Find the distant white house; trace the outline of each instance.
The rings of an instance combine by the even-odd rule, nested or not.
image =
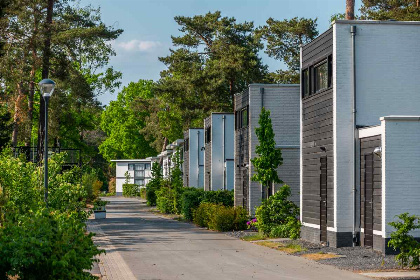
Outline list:
[[[182,158],[183,145],[184,139],[179,139],[166,146],[166,150],[160,153],[157,157],[157,161],[160,162],[161,159],[162,161],[162,173],[164,178],[166,179],[170,178],[171,174],[171,172],[175,167],[175,163],[174,156],[178,155],[177,154],[177,152],[181,153],[181,160]],[[179,166],[181,170],[182,172],[182,165]]]
[[[116,195],[122,195],[123,189],[123,185],[127,180],[126,176],[126,172],[128,172],[129,178],[128,183],[132,184],[136,184],[141,187],[145,187],[148,182],[150,181],[151,177],[151,170],[152,158],[145,159],[132,159],[110,160],[116,163]]]

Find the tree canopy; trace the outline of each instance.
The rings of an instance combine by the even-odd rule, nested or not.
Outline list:
[[[278,70],[270,75],[275,82],[284,84],[299,83],[300,79],[300,75],[299,71],[300,67],[300,46],[308,43],[318,36],[317,25],[317,19],[296,18],[281,20],[276,20],[272,18],[268,19],[265,26],[261,27],[258,32],[261,37],[267,41],[267,47],[266,52],[269,56],[281,61],[287,66],[287,70]]]
[[[168,68],[161,72],[161,79],[157,82],[156,93],[162,103],[161,106],[171,115],[165,114],[169,117],[177,121],[182,118],[183,123],[182,127],[176,126],[171,134],[177,137],[182,137],[182,130],[192,126],[202,126],[202,120],[212,111],[232,111],[234,94],[242,91],[249,83],[265,81],[268,66],[263,65],[258,53],[264,46],[255,35],[255,28],[252,22],[238,23],[234,17],[222,17],[221,12],[217,11],[191,17],[178,16],[174,19],[180,27],[182,35],[177,37],[172,37],[173,47],[168,56],[159,58]],[[172,131],[172,126],[168,127]]]
[[[136,83],[132,82],[119,93],[116,101],[111,101],[102,114],[101,119],[101,128],[106,134],[106,139],[100,144],[99,149],[104,158],[108,160],[125,158],[130,159],[144,158],[150,156],[154,156],[158,153],[151,147],[150,142],[146,140],[144,135],[139,132],[145,127],[146,117],[149,115],[147,110],[140,111],[135,109],[136,104],[141,99],[147,100],[153,98],[153,81],[147,80],[140,80]]]

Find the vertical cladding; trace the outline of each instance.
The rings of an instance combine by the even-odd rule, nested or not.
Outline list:
[[[187,152],[184,147],[183,158],[183,182],[185,186],[190,186],[189,183],[189,148]],[[188,130],[184,132],[184,146],[190,144],[185,141],[189,140],[189,132]]]
[[[380,157],[374,155],[373,160],[374,173],[373,180],[373,230],[380,231],[382,230],[382,162]],[[360,139],[360,180],[361,184],[360,193],[361,205],[360,214],[361,224],[361,228],[364,228],[364,215],[365,211],[364,207],[365,199],[365,154],[372,154],[375,148],[381,146],[381,135],[377,136],[368,137]]]
[[[259,143],[254,129],[259,126],[258,121],[262,106],[270,111],[276,144],[280,146],[293,146],[298,147],[300,142],[299,107],[299,85],[257,85],[250,85],[249,112],[250,119],[249,132],[249,149],[250,159],[256,157],[255,148]],[[280,179],[291,187],[293,196],[291,199],[299,205],[299,188],[300,184],[299,163],[299,149],[295,148],[293,149],[282,149],[283,157],[283,165],[279,167],[277,171]],[[249,180],[249,200],[250,213],[254,215],[256,207],[261,204],[262,190],[260,183]],[[251,162],[249,161],[250,176],[256,173]],[[281,185],[276,185],[274,189],[279,189]],[[261,88],[264,89],[262,94]]]
[[[302,131],[302,200],[301,205],[303,222],[316,225],[320,225],[320,156],[327,156],[327,227],[334,227],[334,161],[333,152],[334,148],[333,131],[333,89],[329,88],[318,93],[309,96],[302,99],[302,113],[301,117]],[[311,43],[303,47],[302,52],[302,68],[304,69],[317,63],[325,59],[333,53],[333,30],[329,29]]]
[[[212,125],[212,121],[211,114],[209,117],[204,120],[204,127],[205,135],[204,148],[205,146],[204,155],[205,156],[204,163],[204,189],[207,191],[211,190],[211,167],[212,159],[211,155],[212,149],[211,141],[207,143],[207,128]]]
[[[238,129],[235,124],[234,149],[235,151],[234,155],[235,181],[234,185],[235,199],[235,205],[244,207],[244,208],[249,210],[247,201],[248,201],[248,191],[249,174],[248,167],[246,166],[249,162],[249,156],[248,141],[249,129],[250,128],[246,127]],[[249,89],[245,89],[243,93],[235,95],[234,102],[234,107],[235,111],[239,111],[243,108],[249,105]],[[235,122],[237,121],[235,112]]]

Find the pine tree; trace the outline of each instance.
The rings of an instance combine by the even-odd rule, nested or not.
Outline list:
[[[251,178],[252,181],[260,182],[263,188],[264,198],[268,198],[269,192],[265,190],[267,189],[272,191],[272,183],[284,183],[278,176],[277,169],[283,162],[282,154],[280,149],[276,149],[275,135],[272,126],[270,115],[270,111],[263,107],[258,121],[259,125],[255,130],[259,143],[256,147],[255,151],[258,156],[252,159],[251,160],[256,172]]]
[[[270,56],[285,63],[288,69],[284,70],[279,70],[273,73],[270,73],[270,78],[279,83],[289,84],[294,83],[299,83],[300,77],[299,69],[300,67],[300,46],[308,43],[316,37],[318,36],[317,25],[317,19],[309,19],[296,17],[289,20],[276,20],[272,18],[268,19],[265,26],[259,28],[258,34],[267,41],[267,48],[265,52]]]

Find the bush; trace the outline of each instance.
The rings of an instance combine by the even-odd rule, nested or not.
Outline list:
[[[0,227],[0,279],[8,279],[6,275],[13,276],[17,276],[21,279],[70,279],[96,279],[89,273],[83,270],[90,270],[94,261],[94,256],[104,252],[96,247],[92,240],[93,233],[85,234],[85,225],[79,220],[78,215],[73,215],[73,213],[65,213],[53,212],[46,209],[41,209],[34,213],[29,213],[19,218],[20,222],[16,223],[7,222],[3,227]]]
[[[285,238],[298,239],[300,236],[300,232],[301,222],[296,219],[292,217],[289,217],[287,222],[285,224],[277,225],[271,228],[269,235],[270,238]]]
[[[261,206],[257,207],[256,214],[257,221],[256,225],[259,231],[266,236],[274,235],[279,235],[283,237],[298,238],[300,231],[300,223],[297,218],[299,213],[299,209],[292,201],[288,200],[291,194],[290,186],[284,185],[281,189],[268,199],[263,201]]]
[[[150,206],[156,206],[157,202],[157,197],[156,192],[160,189],[163,179],[163,177],[161,167],[158,162],[154,162],[152,166],[152,178],[148,184],[147,182],[146,189],[146,195],[147,205]]]
[[[194,188],[185,188],[183,193],[181,197],[181,212],[186,220],[192,221],[193,219],[193,213],[200,205],[204,197],[205,193],[206,192],[202,189]]]
[[[128,197],[135,197],[140,195],[140,193],[139,186],[135,184],[123,184],[123,196]]]
[[[241,207],[235,207],[219,205],[204,202],[200,204],[200,205],[194,213],[194,223],[202,227],[207,227],[214,230],[221,231],[241,230],[246,229],[246,224],[248,217],[246,210]]]
[[[140,196],[142,199],[146,199],[146,188],[142,187],[144,188],[140,188]]]
[[[420,229],[420,218],[414,215],[410,216],[409,213],[404,213],[396,216],[401,220],[396,222],[390,222],[389,224],[397,230],[391,233],[391,238],[388,243],[388,247],[392,247],[395,251],[399,250],[399,254],[395,258],[401,266],[418,267],[420,263],[420,242],[416,241],[414,237],[408,233],[416,229]]]
[[[78,184],[81,176],[79,167],[63,172],[62,167],[64,154],[54,154],[49,160],[49,183],[48,210],[44,201],[43,176],[43,170],[35,165],[12,157],[10,154],[5,153],[0,156],[0,224],[0,279],[8,279],[8,275],[21,279],[95,279],[90,274],[83,271],[91,269],[94,260],[94,256],[102,252],[93,243],[91,234],[86,234],[86,227],[85,222],[90,213],[85,211],[86,201],[88,194],[87,188],[83,185]]]
[[[91,170],[90,172],[87,172],[82,175],[82,185],[85,189],[87,193],[88,197],[89,200],[93,200],[100,194],[95,195],[94,184],[99,180],[95,171]]]
[[[116,192],[116,178],[114,177],[110,179],[108,186],[108,193],[112,193],[115,194]]]
[[[99,197],[100,193],[101,193],[101,189],[103,185],[103,182],[98,180],[96,180],[93,185],[93,195],[95,198]]]
[[[197,225],[201,227],[209,227],[210,218],[212,214],[215,210],[216,205],[215,204],[203,202],[199,206],[194,212],[193,215],[193,222]]]
[[[234,206],[234,193],[232,189],[232,191],[224,190],[220,190],[216,191],[206,191],[204,194],[203,200],[201,201],[216,204],[221,204],[225,206]]]

